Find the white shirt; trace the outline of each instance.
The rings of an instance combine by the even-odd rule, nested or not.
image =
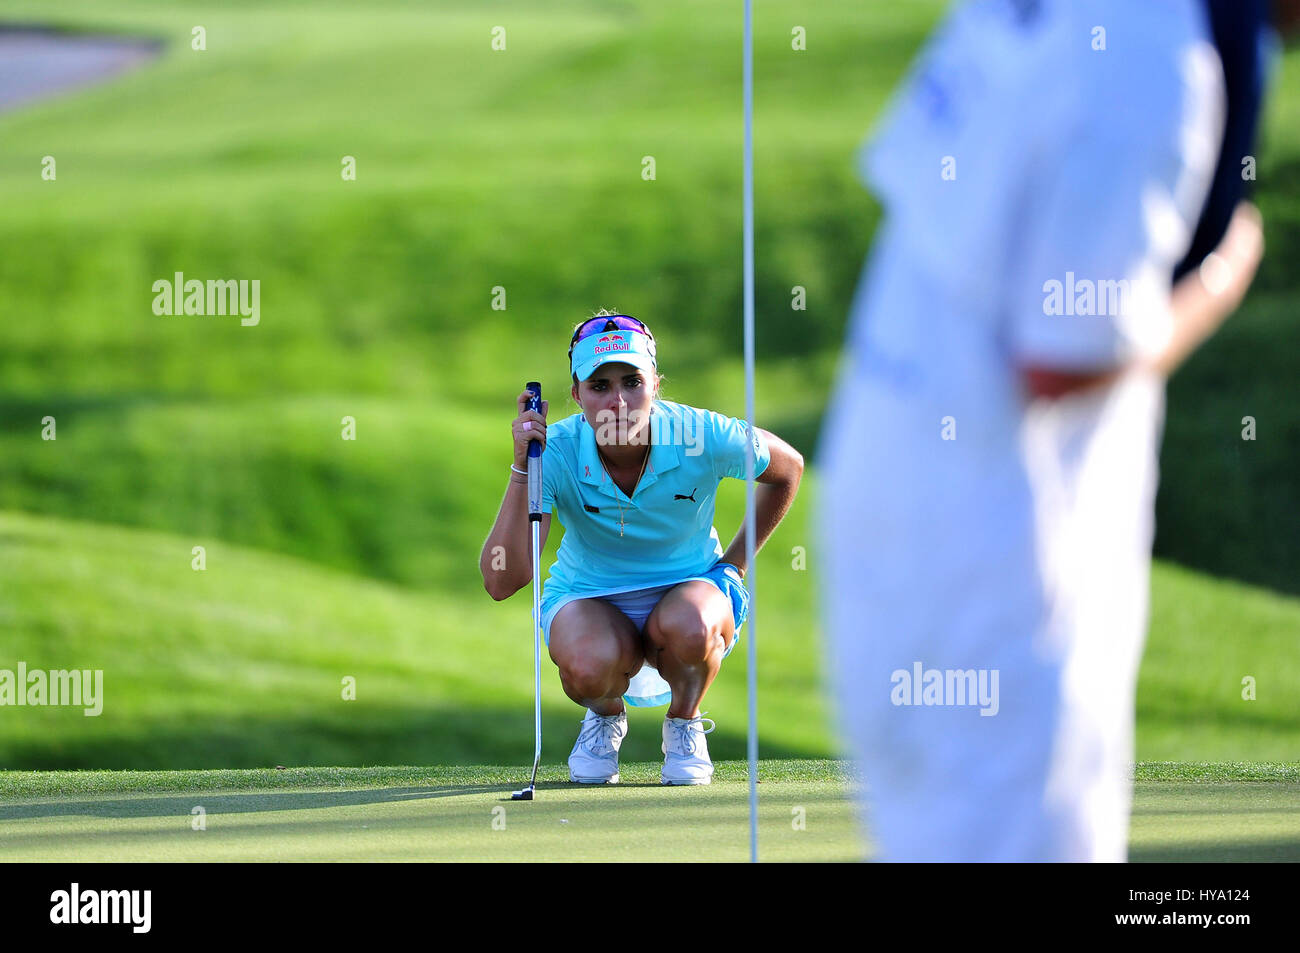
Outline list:
[[[1196,0],[986,0],[959,5],[936,33],[859,159],[860,171],[885,210],[851,313],[850,342],[825,420],[817,524],[827,551],[822,578],[830,667],[856,748],[871,763],[880,810],[900,823],[891,843],[901,856],[930,836],[937,852],[951,831],[965,837],[970,797],[1044,784],[1032,818],[1009,802],[1007,829],[1018,826],[1048,856],[1123,856],[1135,678],[1144,634],[1163,381],[1151,372],[1127,371],[1113,386],[1030,403],[1020,382],[1023,367],[1107,370],[1162,348],[1170,335],[1169,291],[1173,268],[1189,244],[1210,183],[1223,123],[1223,78]],[[940,668],[998,670],[1003,698],[997,719],[969,712],[906,716],[890,706],[890,675],[917,662]],[[1129,295],[1113,306],[1098,306],[1098,292],[1128,281]],[[960,765],[961,788],[946,789],[945,765]],[[999,831],[998,804],[987,804],[986,821]]]

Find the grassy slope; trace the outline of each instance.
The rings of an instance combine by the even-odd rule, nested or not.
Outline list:
[[[524,762],[530,753],[532,682],[527,593],[501,604],[434,591],[417,592],[202,537],[184,537],[0,513],[0,603],[5,614],[6,650],[35,668],[95,667],[105,671],[105,713],[92,719],[68,708],[8,708],[0,722],[0,765],[20,767],[240,767],[329,764]],[[1139,691],[1139,758],[1287,760],[1300,748],[1300,710],[1286,687],[1298,678],[1290,641],[1300,625],[1300,606],[1270,594],[1158,566],[1152,633]],[[765,755],[823,757],[832,752],[813,633],[805,621],[812,611],[810,576],[773,562],[764,579],[764,628],[758,673]],[[744,657],[727,662],[706,706],[719,725],[710,746],[719,759],[744,755]],[[579,710],[560,694],[551,665],[545,660],[545,752],[557,761],[572,745]],[[660,709],[633,711],[625,758],[645,761],[657,757]],[[1257,701],[1240,699],[1241,675],[1257,676]],[[191,570],[191,546],[206,545],[207,570]],[[342,701],[341,679],[357,678],[357,701]],[[1230,625],[1241,637],[1230,641],[1219,636]]]
[[[1294,760],[1300,752],[1300,654],[1296,653],[1300,629],[1300,600],[1165,564],[1157,564],[1153,570],[1151,623],[1139,678],[1137,708],[1139,760]],[[1255,679],[1255,700],[1243,699],[1244,677]]]
[[[744,860],[747,852],[747,770],[741,762],[718,762],[714,784],[704,788],[660,788],[657,763],[625,764],[623,785],[598,789],[565,784],[560,768],[544,771],[538,799],[528,805],[509,802],[508,791],[521,783],[519,768],[407,768],[216,772],[0,772],[0,859],[221,861],[240,860],[439,860],[516,861],[547,857],[571,860]],[[1131,838],[1132,860],[1300,860],[1300,768],[1295,765],[1185,765],[1140,765]],[[858,786],[843,762],[765,761],[760,764],[759,849],[764,860],[855,860],[869,849],[859,837],[852,797]],[[191,828],[197,807],[203,807],[206,830]]]
[[[532,656],[529,593],[502,603],[438,592],[416,592],[209,539],[189,538],[0,513],[0,604],[7,616],[5,654],[34,668],[88,668],[105,670],[105,712],[96,718],[68,708],[8,708],[0,722],[0,767],[242,767],[319,764],[524,762],[532,753]],[[790,622],[791,638],[767,642],[760,668],[766,755],[823,757],[829,750],[808,627],[794,625],[796,609],[773,597],[767,623],[775,634],[783,617]],[[744,656],[727,663],[707,706],[720,725],[711,742],[718,757],[740,757],[744,751]],[[559,693],[552,664],[546,659],[545,751],[557,755],[570,749],[581,711]],[[657,756],[662,710],[633,711],[626,756],[640,760]],[[207,570],[191,570],[191,546],[206,543]],[[342,701],[340,680],[356,677],[357,700]]]
[[[732,11],[707,5],[569,2],[550,5],[542,18],[521,4],[371,4],[361,13],[336,4],[133,4],[15,3],[10,15],[161,35],[171,43],[162,61],[110,85],[0,117],[0,190],[6,201],[6,233],[0,237],[0,298],[9,313],[41,320],[0,322],[0,507],[183,532],[201,532],[420,587],[432,585],[431,548],[469,575],[498,497],[454,488],[498,486],[513,398],[524,379],[543,380],[557,414],[569,414],[563,343],[572,318],[605,303],[651,317],[661,344],[669,397],[739,415],[740,308],[737,25]],[[759,29],[760,291],[758,418],[810,456],[849,296],[874,220],[873,204],[854,179],[848,156],[940,4],[887,13],[841,4],[805,19],[818,54],[792,59],[786,10],[775,7]],[[192,277],[238,276],[261,280],[263,323],[251,329],[221,319],[157,318],[149,311],[152,281],[180,270]],[[373,457],[318,438],[337,434],[341,414],[355,413]],[[842,115],[807,107],[827,86],[859,89]],[[55,183],[32,176],[33,157],[51,154],[61,163]],[[55,448],[36,439],[47,413],[70,441]],[[791,285],[808,288],[809,311],[788,311]],[[508,51],[489,50],[489,28],[508,26]],[[358,181],[338,178],[343,154],[357,156]],[[188,48],[193,24],[207,26],[208,50]],[[508,311],[489,309],[491,288],[507,288]],[[854,35],[881,45],[870,57],[854,55]],[[496,440],[476,438],[454,422],[468,417]],[[641,156],[657,158],[657,180],[641,180]]]
[[[496,606],[480,590],[474,563],[500,497],[511,396],[528,377],[545,381],[555,415],[568,414],[561,340],[571,315],[608,303],[654,317],[672,398],[740,415],[738,29],[733,11],[690,3],[558,3],[542,17],[525,5],[305,4],[90,3],[10,2],[6,15],[165,36],[171,45],[161,62],[103,87],[0,117],[0,185],[6,221],[0,252],[0,508],[167,532],[145,537],[97,526],[6,520],[4,591],[5,648],[51,667],[110,658],[117,710],[73,724],[50,712],[0,724],[0,763],[158,765],[512,760],[528,732],[527,593]],[[769,5],[758,23],[759,419],[810,456],[850,292],[877,213],[852,176],[849,155],[942,3]],[[1287,544],[1296,406],[1266,388],[1295,350],[1267,345],[1283,336],[1290,276],[1277,264],[1266,266],[1259,297],[1172,389],[1160,529],[1179,557],[1284,588],[1299,575]],[[1285,757],[1296,751],[1295,603],[1158,569],[1139,738],[1140,757]],[[813,472],[799,501],[760,559],[764,737],[775,753],[821,756],[832,751],[817,685],[811,579],[790,567],[791,547],[803,545]],[[262,280],[262,325],[151,315],[151,282],[171,272]],[[1294,234],[1300,211],[1283,196],[1299,149],[1293,106],[1276,101],[1259,183],[1274,245]],[[1260,405],[1267,421],[1228,479],[1212,469],[1218,437],[1195,429]],[[734,658],[710,697],[721,757],[740,754],[743,666]],[[568,750],[572,709],[553,691],[546,750]],[[739,522],[742,487],[726,486],[716,521],[726,541]],[[335,700],[342,667],[372,686],[350,710]],[[634,719],[630,756],[653,757],[655,724]],[[1197,374],[1214,367],[1221,377],[1262,387],[1250,401]],[[211,569],[201,578],[187,568],[192,545],[208,545]],[[59,159],[59,180],[46,184],[34,173],[45,153]],[[809,312],[786,311],[791,284],[809,289]],[[808,26],[809,51],[789,51],[789,24]],[[508,52],[489,51],[488,29],[508,25]],[[341,155],[358,156],[358,181],[338,179]],[[1261,679],[1257,703],[1238,698],[1245,674]],[[38,440],[45,413],[59,419],[59,441]],[[508,312],[488,309],[490,287],[508,288]],[[358,418],[358,442],[338,439],[343,414]],[[208,27],[208,51],[188,49],[194,23]],[[658,159],[656,182],[639,178],[644,154]],[[279,552],[326,568],[282,561],[241,547]],[[1249,497],[1250,521],[1228,518]]]
[[[482,593],[475,564],[500,496],[512,395],[528,377],[559,386],[566,316],[606,302],[654,315],[669,370],[668,396],[739,414],[736,328],[723,322],[739,286],[734,57],[721,47],[735,19],[709,7],[690,11],[698,30],[680,30],[681,8],[570,3],[539,17],[522,6],[470,10],[397,4],[362,14],[326,5],[256,6],[68,4],[57,13],[18,2],[16,13],[167,35],[173,43],[162,62],[102,88],[3,117],[0,180],[9,204],[0,265],[0,301],[43,319],[0,326],[0,507],[166,531],[175,536],[170,564],[144,559],[142,579],[187,575],[190,547],[244,545],[294,555],[353,575],[296,579],[262,601],[214,561],[207,577],[215,595],[181,622],[147,590],[123,595],[111,575],[130,561],[108,535],[7,554],[47,582],[16,597],[22,620],[16,647],[32,659],[114,657],[122,709],[94,726],[7,726],[6,763],[175,765],[512,758],[527,730],[527,593],[498,606]],[[823,706],[815,694],[806,599],[785,598],[802,579],[770,589],[773,679],[764,686],[778,752],[827,754]],[[371,590],[363,577],[399,582],[422,593],[386,592],[413,610],[398,625],[424,656],[352,626],[350,668],[397,672],[391,704],[343,712],[335,701],[338,663],[314,647],[325,627],[343,640],[340,607]],[[148,310],[151,281],[174,272],[261,278],[263,324],[155,318]],[[813,365],[776,364],[760,376],[764,425],[775,407],[815,420],[817,395],[793,405],[776,398]],[[710,700],[739,714],[742,669],[733,664]],[[31,151],[59,157],[59,180],[45,184],[27,175]],[[718,515],[724,535],[738,525],[742,487],[729,486]],[[216,648],[215,592],[229,600],[234,632]],[[838,290],[801,278],[824,302],[842,297],[856,262],[843,259]],[[771,195],[816,195],[823,178],[769,184]],[[724,715],[717,740],[736,754],[743,722]],[[492,58],[487,29],[504,18],[510,51]],[[572,743],[556,702],[548,751]],[[640,180],[640,157],[652,152],[660,162],[657,182]],[[631,746],[653,756],[656,726],[646,723]],[[359,180],[340,182],[340,155],[358,156]],[[488,310],[489,288],[507,286],[510,311]],[[44,414],[58,418],[58,442],[36,439]],[[193,23],[208,27],[208,51],[187,48]],[[358,441],[338,439],[343,414],[357,417]],[[70,593],[59,565],[88,567]],[[828,306],[812,313],[842,323],[842,312]],[[110,597],[86,589],[99,572]],[[554,414],[573,410],[552,390]],[[705,357],[721,342],[732,360]]]

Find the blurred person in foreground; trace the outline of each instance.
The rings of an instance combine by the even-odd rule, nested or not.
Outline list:
[[[884,214],[852,311],[848,357],[841,364],[824,427],[824,482],[816,504],[827,675],[837,692],[842,725],[866,779],[862,805],[881,859],[895,861],[1124,861],[1130,812],[1136,677],[1145,635],[1153,514],[1165,379],[1239,306],[1263,254],[1260,216],[1242,197],[1241,164],[1258,116],[1269,8],[1263,2],[1206,0],[986,0],[957,4],[923,52],[860,161],[862,177],[881,199]],[[1295,2],[1273,10],[1279,28],[1295,22]]]

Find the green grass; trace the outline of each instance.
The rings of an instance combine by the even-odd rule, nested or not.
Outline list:
[[[662,788],[658,782],[659,763],[623,764],[621,785],[597,788],[568,784],[562,766],[545,766],[536,801],[511,802],[508,794],[524,781],[521,767],[319,769],[177,772],[0,772],[0,861],[429,861],[524,861],[560,857],[570,861],[745,860],[748,852],[747,769],[743,762],[718,762],[713,785],[693,788]],[[1130,859],[1203,861],[1300,860],[1300,764],[1176,765],[1138,765]],[[851,861],[870,856],[871,847],[858,827],[854,802],[860,784],[844,761],[761,761],[759,829],[761,859],[779,861]],[[193,829],[200,806],[206,830]]]
[[[104,710],[95,718],[71,708],[0,708],[0,765],[7,767],[187,768],[317,764],[449,763],[510,762],[532,757],[532,682],[531,593],[500,603],[439,590],[417,591],[198,536],[184,537],[0,512],[0,609],[7,632],[4,668],[24,659],[32,669],[86,668],[104,670]],[[811,631],[795,625],[798,609],[774,600],[760,671],[765,755],[785,757],[825,757],[831,753]],[[744,656],[738,651],[725,666],[705,705],[719,725],[710,742],[717,757],[742,757],[745,750]],[[582,711],[560,693],[552,664],[545,657],[545,747],[551,751],[570,749]],[[633,710],[625,750],[629,759],[646,760],[659,754],[662,709]],[[191,569],[193,545],[206,545],[206,571]],[[356,679],[356,701],[342,700],[342,679]],[[805,585],[806,573],[789,573],[785,586]],[[781,619],[788,619],[790,637],[779,638]]]
[[[598,788],[568,784],[562,767],[548,767],[539,778],[539,796],[531,803],[511,802],[509,794],[526,780],[526,768],[404,768],[182,773],[89,772],[0,775],[0,860],[193,861],[301,860],[306,861],[516,861],[533,859],[667,861],[684,858],[740,862],[748,858],[747,773],[744,763],[718,763],[715,782],[707,787],[663,788],[658,782],[659,763],[625,764],[620,785]],[[845,766],[833,762],[764,762],[761,766],[760,832],[765,860],[858,860],[861,851]],[[195,807],[204,808],[207,830],[192,830]],[[64,792],[56,797],[11,796],[33,790]],[[803,829],[795,829],[796,810],[802,813]]]
[[[529,772],[529,767],[471,765],[424,767],[407,766],[299,768],[235,770],[162,771],[0,771],[0,801],[18,798],[151,793],[197,790],[212,791],[294,788],[375,788],[399,785],[440,784],[520,786],[520,776]],[[854,776],[849,762],[830,759],[774,760],[760,760],[760,782],[833,782],[847,785]],[[1250,771],[1269,770],[1283,774],[1268,777],[1273,780],[1300,780],[1286,773],[1295,770],[1292,766],[1210,766],[1227,772],[1227,776],[1217,775],[1215,780],[1263,780]],[[661,761],[622,764],[621,779],[627,785],[658,783]],[[746,761],[715,761],[716,782],[748,781]],[[539,769],[539,783],[568,785],[564,765],[542,765]]]
[[[195,534],[184,536],[0,512],[0,621],[6,628],[4,667],[103,669],[105,710],[95,718],[69,708],[6,708],[0,720],[0,766],[35,768],[248,768],[278,764],[509,763],[531,755],[532,670],[530,590],[502,603],[464,596],[460,588],[416,590]],[[1145,760],[1286,760],[1300,749],[1300,700],[1286,687],[1300,682],[1293,642],[1300,625],[1298,601],[1159,565],[1154,572],[1152,628],[1138,686],[1138,757]],[[763,612],[759,661],[760,732],[765,756],[824,759],[836,753],[821,679],[819,630],[806,622],[815,612],[809,571],[793,570],[781,554],[803,538],[801,510],[777,533],[761,559]],[[704,707],[718,724],[710,745],[718,758],[742,758],[745,750],[745,657],[742,643],[720,673]],[[544,658],[544,750],[568,751],[581,713],[560,691],[552,663]],[[657,756],[662,709],[631,710],[626,757],[644,761]],[[1241,698],[1241,678],[1256,677],[1256,700]],[[206,546],[206,571],[191,569],[195,545]],[[342,700],[342,679],[356,678],[356,701]]]
[[[543,381],[553,418],[570,414],[564,351],[572,321],[605,304],[643,315],[656,330],[669,398],[742,416],[740,301],[740,24],[734,8],[675,0],[558,0],[541,13],[526,3],[232,3],[9,0],[4,17],[164,38],[160,60],[106,85],[0,114],[0,665],[105,668],[109,701],[100,719],[51,708],[0,717],[0,767],[253,767],[271,764],[512,763],[531,753],[529,591],[496,605],[482,591],[476,560],[504,491],[513,396],[529,378]],[[1300,237],[1300,97],[1283,93],[1271,101],[1258,185],[1272,253],[1244,310],[1171,385],[1156,546],[1197,573],[1160,563],[1153,572],[1151,632],[1139,687],[1138,757],[1156,760],[1283,760],[1300,750],[1300,604],[1295,539],[1300,408],[1285,389],[1297,373],[1289,326]],[[757,422],[793,443],[811,463],[798,501],[758,559],[763,752],[779,757],[824,758],[837,752],[822,691],[808,506],[817,486],[816,439],[850,299],[879,211],[855,178],[851,155],[944,4],[937,0],[895,5],[777,0],[756,17]],[[152,281],[180,270],[192,277],[254,277],[262,282],[262,323],[152,315]],[[717,756],[744,754],[744,651],[737,651],[708,697]],[[546,670],[546,750],[568,750],[578,717]],[[633,713],[628,758],[652,759],[661,711]],[[727,481],[715,520],[725,545],[741,523],[743,486]],[[1283,91],[1300,90],[1294,54],[1281,71]],[[1260,420],[1255,443],[1238,438],[1244,414]],[[808,311],[788,310],[794,284],[808,289]],[[807,27],[808,51],[790,50],[791,25]],[[340,180],[341,156],[357,157],[358,181]],[[340,700],[342,676],[358,678],[358,701]],[[189,569],[194,545],[208,547],[207,572]],[[507,52],[489,50],[495,24],[508,28]],[[41,156],[57,158],[57,181],[39,179]],[[207,51],[189,49],[193,25],[207,27]],[[507,288],[508,310],[490,310],[491,288]],[[656,156],[657,180],[641,180],[641,156]],[[358,440],[340,440],[342,417],[356,418]],[[39,439],[44,416],[57,419],[58,440]],[[1244,676],[1257,679],[1256,701],[1240,698]]]
[[[1160,782],[1135,784],[1134,806],[1130,826],[1130,860],[1140,862],[1187,862],[1210,863],[1247,862],[1300,862],[1300,786],[1293,781],[1273,784],[1248,782],[1222,783],[1209,782],[1193,783]]]
[[[557,416],[571,413],[564,353],[572,321],[607,303],[647,317],[660,340],[669,397],[738,415],[745,409],[734,371],[740,356],[738,32],[733,10],[695,5],[556,3],[541,18],[526,5],[298,4],[65,4],[57,11],[19,0],[9,15],[164,36],[170,45],[158,63],[97,88],[0,117],[0,192],[6,199],[6,231],[0,238],[0,297],[11,313],[41,316],[0,325],[0,507],[178,532],[198,531],[420,588],[470,576],[497,502],[514,396],[525,379],[543,380]],[[820,52],[793,70],[786,24],[775,8],[759,33],[764,119],[759,123],[762,293],[758,417],[810,456],[851,292],[876,212],[851,173],[850,152],[940,5],[931,1],[901,16],[841,7],[805,18]],[[152,281],[180,270],[193,277],[242,276],[261,280],[263,321],[254,329],[219,319],[161,318],[151,314]],[[856,81],[862,92],[844,122],[810,121],[801,99]],[[866,59],[853,54],[850,29],[892,43]],[[33,152],[60,162],[55,183],[29,174]],[[806,286],[812,305],[791,321],[789,286]],[[358,416],[358,445],[336,441],[342,414]],[[508,25],[508,51],[490,52],[489,28]],[[357,156],[357,181],[339,179],[340,156]],[[40,420],[57,419],[60,443],[39,440]],[[207,26],[208,50],[189,49],[193,24]],[[493,287],[507,288],[508,311],[489,309]],[[656,181],[641,180],[642,155],[658,160]]]
[[[674,2],[553,2],[542,17],[525,4],[295,3],[65,3],[12,0],[7,17],[161,37],[168,45],[159,62],[102,86],[0,116],[0,193],[5,196],[6,230],[0,238],[0,297],[8,314],[34,317],[0,324],[0,506],[173,530],[214,525],[230,541],[364,564],[367,573],[421,587],[429,582],[410,534],[383,535],[386,522],[425,527],[430,503],[405,491],[413,466],[438,485],[453,477],[417,454],[357,475],[346,462],[312,459],[292,422],[275,448],[232,447],[230,434],[279,426],[278,404],[303,394],[333,404],[383,398],[397,421],[425,411],[441,447],[453,439],[443,420],[508,405],[523,379],[563,386],[565,327],[604,303],[645,315],[657,329],[669,384],[679,399],[740,413],[740,396],[717,379],[740,353],[739,18],[727,7]],[[851,155],[944,4],[934,0],[882,8],[841,0],[814,8],[780,0],[756,17],[756,130],[758,418],[811,457],[851,294],[879,212],[853,173]],[[1287,264],[1300,249],[1298,61],[1289,55],[1270,105],[1257,182],[1272,254],[1244,311],[1172,383],[1159,510],[1157,552],[1186,565],[1293,593],[1300,592],[1295,546],[1300,411],[1286,389],[1300,370],[1288,341],[1295,279]],[[151,282],[179,270],[191,276],[254,276],[263,284],[263,324],[152,316]],[[275,508],[287,485],[309,499],[329,495],[350,517],[277,523]],[[35,436],[46,413],[87,442],[56,455]],[[238,454],[223,472],[243,494],[233,507],[205,475],[217,446]],[[152,409],[186,426],[180,445],[137,438]],[[491,515],[486,494],[463,512],[477,526]],[[163,476],[188,492],[134,494]],[[338,175],[342,155],[358,158],[358,180],[344,183]],[[35,174],[45,154],[60,162],[55,183]],[[491,52],[489,30],[507,25],[508,50]],[[790,288],[807,288],[809,310],[789,311]],[[640,159],[650,153],[659,163],[655,182],[640,179]],[[789,49],[793,23],[808,29],[808,50]],[[1258,418],[1258,440],[1240,441],[1243,415]],[[189,48],[196,22],[208,29],[207,51]],[[490,290],[507,288],[508,311],[490,310]],[[444,552],[468,542],[460,533],[443,534]],[[83,465],[90,446],[107,467]],[[104,448],[127,435],[120,457]]]
[[[1179,781],[1211,783],[1230,782],[1277,782],[1295,783],[1300,782],[1300,763],[1204,762],[1139,762],[1135,765],[1134,776],[1136,782],[1175,782]]]
[[[1137,757],[1142,760],[1292,760],[1300,750],[1300,616],[1300,599],[1158,562],[1152,572],[1150,627],[1139,676],[1137,699]],[[1253,679],[1254,700],[1247,699],[1246,678]]]

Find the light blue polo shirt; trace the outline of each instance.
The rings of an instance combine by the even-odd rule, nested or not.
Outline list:
[[[725,552],[713,523],[717,488],[724,477],[746,479],[746,454],[754,447],[754,476],[761,475],[770,461],[770,450],[763,435],[755,430],[751,437],[747,422],[712,411],[669,401],[654,400],[651,416],[651,448],[646,467],[630,501],[608,476],[597,453],[596,432],[580,412],[548,426],[543,463],[542,511],[557,514],[565,532],[543,590],[543,612],[563,594],[603,595],[671,584],[709,570]],[[625,524],[620,538],[620,502]]]

